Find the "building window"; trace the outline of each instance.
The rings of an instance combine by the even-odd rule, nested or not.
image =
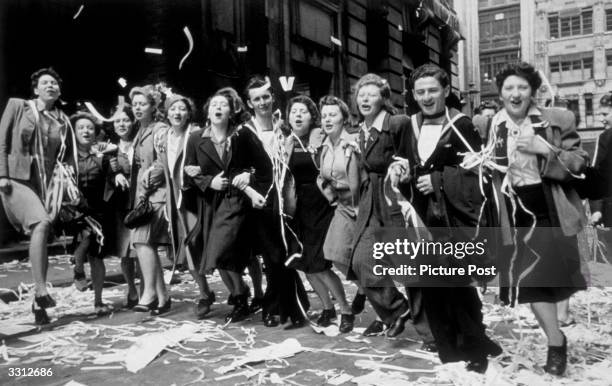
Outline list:
[[[593,60],[592,53],[584,53],[580,54],[570,55],[572,57],[564,56],[562,61],[560,57],[550,57],[550,66],[551,80],[553,83],[560,82],[573,82],[593,78]]]
[[[585,105],[585,119],[586,127],[592,127],[594,124],[594,120],[593,99],[593,94],[589,93],[585,93],[584,95]]]
[[[481,49],[497,48],[511,46],[518,46],[520,39],[520,13],[518,8],[501,11],[497,10],[481,12],[479,16],[480,38],[480,43]]]
[[[565,12],[555,13],[551,13],[548,18],[549,24],[549,35],[550,39],[555,39],[560,37],[564,37],[589,34],[592,34],[592,16],[593,12],[591,7],[587,7],[589,8],[577,9]]]
[[[606,23],[606,30],[608,31],[612,31],[612,9],[608,9],[605,11]]]
[[[500,54],[493,54],[481,56],[480,66],[481,68],[481,81],[484,83],[489,84],[493,83],[497,74],[509,63],[515,62],[517,59],[517,55],[509,53],[502,53]]]
[[[335,35],[334,21],[336,16],[326,9],[318,6],[312,3],[303,0],[299,2],[297,9],[297,16],[298,20],[297,27],[297,33],[301,36],[309,40],[320,44],[324,46],[330,46],[331,42],[330,37]]]

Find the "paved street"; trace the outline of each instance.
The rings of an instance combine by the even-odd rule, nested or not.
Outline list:
[[[25,325],[30,331],[0,335],[6,346],[0,349],[0,385],[64,385],[72,380],[86,385],[107,384],[127,385],[244,384],[274,383],[308,385],[325,384],[327,380],[344,373],[354,377],[371,373],[373,368],[358,368],[356,362],[362,367],[366,361],[403,368],[394,378],[384,378],[395,374],[387,368],[374,375],[380,384],[400,384],[421,379],[422,384],[443,384],[479,375],[463,371],[463,364],[455,364],[432,373],[418,372],[409,374],[406,369],[433,370],[436,362],[407,356],[405,350],[413,353],[421,346],[415,331],[410,324],[398,340],[381,337],[365,338],[355,333],[329,337],[317,334],[310,327],[289,331],[282,328],[266,328],[261,323],[259,313],[249,320],[222,328],[223,316],[232,309],[225,304],[226,292],[218,276],[212,276],[211,281],[218,300],[207,320],[195,325],[192,315],[193,300],[196,294],[193,283],[186,274],[180,275],[182,282],[172,286],[173,307],[170,313],[160,319],[120,309],[125,299],[122,284],[105,289],[106,300],[113,303],[118,310],[111,315],[99,318],[93,315],[92,292],[80,293],[68,285],[71,280],[71,268],[66,257],[58,257],[50,271],[50,277],[57,287],[52,291],[59,304],[50,314],[54,322],[39,332],[31,325],[30,300],[12,302],[7,305],[0,304],[0,332]],[[505,366],[506,377],[517,373],[507,372],[521,355],[541,365],[545,359],[545,344],[539,329],[517,330],[519,319],[522,324],[530,322],[530,314],[524,309],[509,311],[492,304],[494,297],[490,289],[485,298],[485,320],[493,336],[504,346],[505,354],[491,362],[491,374]],[[173,330],[186,324],[198,330],[178,345],[168,349],[135,374],[126,370],[126,364],[119,359],[141,334]],[[602,335],[584,336],[586,317],[586,301],[579,299],[572,305],[581,329],[565,334],[586,339],[586,343],[574,348],[572,364],[581,364],[569,368],[569,377],[579,377],[584,365],[593,365],[605,358],[610,359],[609,346],[595,346],[594,342],[612,345],[609,327],[600,331]],[[289,338],[295,338],[304,350],[288,358],[249,364],[223,374],[214,370],[229,365],[251,348],[259,348],[282,342]],[[600,305],[591,309],[591,326],[610,325],[612,291],[591,290],[591,303]],[[16,289],[21,282],[29,283],[27,264],[8,263],[0,271],[2,287]],[[9,377],[9,368],[50,368],[54,375],[45,377]],[[365,312],[357,317],[356,327],[366,327],[375,318],[369,304]],[[547,379],[540,366],[531,365],[529,376]],[[118,270],[118,260],[107,260],[110,277],[115,277]],[[313,311],[320,311],[320,305],[314,293],[309,291]],[[355,286],[346,283],[350,300],[354,296]],[[150,337],[149,344],[157,340]]]

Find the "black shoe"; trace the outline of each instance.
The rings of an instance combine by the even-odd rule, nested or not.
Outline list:
[[[151,316],[156,316],[164,314],[170,311],[171,305],[171,297],[168,297],[168,298],[164,304],[150,311]]]
[[[149,312],[155,309],[157,309],[158,305],[158,299],[156,298],[148,304],[142,304],[138,303],[131,309],[135,312]]]
[[[437,346],[435,342],[424,342],[421,347],[420,350],[433,353],[437,353],[438,351]]]
[[[395,321],[390,327],[387,332],[387,337],[395,337],[399,335],[404,331],[405,327],[404,328],[405,323],[408,319],[411,316],[407,315],[406,316],[402,316],[398,317]]]
[[[263,298],[260,298],[254,297],[251,302],[250,306],[249,307],[249,312],[251,313],[255,313],[262,309],[263,307]]]
[[[34,304],[32,306],[32,311],[34,315],[35,319],[35,324],[38,325],[43,325],[48,324],[50,323],[50,319],[45,309],[43,308],[36,308]]]
[[[291,322],[288,326],[284,327],[284,330],[289,330],[298,329],[303,327],[306,325],[306,321],[304,317],[299,317],[295,319],[293,318],[291,318]]]
[[[364,310],[366,298],[366,295],[364,294],[357,293],[355,296],[351,305],[351,310],[353,314],[353,315],[357,315],[361,313]]]
[[[267,315],[267,316],[263,318],[263,322],[266,327],[275,327],[279,325],[279,321],[277,317],[273,315]]]
[[[376,336],[381,334],[386,330],[386,326],[383,322],[379,320],[375,320],[369,325],[363,333],[363,336]]]
[[[341,314],[341,323],[340,321],[339,329],[340,333],[347,333],[352,331],[354,326],[355,315],[351,314]]]
[[[325,327],[329,327],[332,323],[332,319],[336,319],[337,315],[335,310],[336,309],[333,308],[329,309],[324,309],[321,313],[319,317],[316,322],[318,326]]]
[[[235,323],[244,320],[249,314],[249,310],[247,294],[239,295],[234,297],[236,303],[231,313],[226,316],[225,320],[226,322]]]
[[[485,351],[486,354],[491,356],[492,357],[496,357],[503,353],[503,349],[498,344],[487,337],[486,341],[484,345]]]
[[[138,303],[139,300],[137,296],[135,299],[130,298],[129,295],[127,296],[126,307],[127,309],[131,309],[135,307]]]
[[[544,367],[545,371],[551,374],[560,376],[565,372],[567,364],[567,339],[563,333],[563,344],[560,346],[548,346],[547,361],[546,365]]]
[[[205,299],[199,299],[197,303],[194,306],[194,315],[195,313],[197,319],[199,320],[204,318],[210,311],[212,300],[210,296],[209,298]]]
[[[48,294],[39,297],[35,297],[35,302],[39,308],[45,309],[48,308],[52,308],[56,306],[56,303],[54,299]]]
[[[227,302],[228,305],[233,305],[237,304],[235,302],[235,298],[232,294],[228,295]]]
[[[97,316],[104,316],[109,314],[113,312],[113,309],[111,305],[103,303],[95,303],[94,306],[95,312]]]
[[[468,361],[468,362],[466,366],[466,370],[476,372],[482,374],[486,372],[488,366],[488,362],[486,358],[480,358],[482,359]]]

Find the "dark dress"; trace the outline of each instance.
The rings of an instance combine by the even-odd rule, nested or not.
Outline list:
[[[306,312],[310,306],[307,294],[300,277],[296,270],[284,265],[289,253],[283,242],[281,234],[281,227],[285,226],[284,219],[279,210],[279,200],[276,187],[273,181],[273,167],[270,156],[266,151],[263,142],[257,137],[255,125],[252,121],[248,121],[243,126],[242,130],[248,130],[252,132],[255,140],[252,144],[258,162],[254,174],[255,180],[252,187],[267,199],[264,209],[251,209],[249,216],[249,229],[253,230],[251,240],[255,254],[261,254],[264,262],[264,272],[266,276],[266,289],[264,294],[262,316],[273,315],[279,316],[282,324],[289,318],[295,321],[303,318],[302,308]]]
[[[250,205],[249,200],[243,192],[233,187],[230,181],[237,175],[246,171],[250,172],[255,164],[252,151],[253,135],[249,130],[239,130],[229,135],[225,145],[214,145],[209,128],[191,133],[187,143],[185,166],[193,165],[201,167],[201,174],[194,177],[184,176],[184,189],[196,189],[198,200],[198,223],[188,234],[187,241],[195,251],[202,251],[200,256],[195,257],[195,263],[199,262],[199,270],[201,274],[207,274],[217,268],[242,273],[248,262],[251,250],[248,241],[248,231],[245,222]],[[210,186],[212,180],[219,173],[228,178],[230,183],[224,191],[213,190]]]
[[[458,153],[469,151],[453,129],[444,121],[440,138],[431,156],[422,163],[417,150],[418,139],[413,130],[405,131],[399,155],[408,158],[413,169],[410,185],[400,187],[405,196],[410,198],[415,209],[433,235],[434,241],[441,242],[464,242],[472,238],[467,232],[478,224],[480,204],[482,200],[478,186],[478,175],[459,166],[463,158]],[[422,306],[437,346],[441,362],[482,360],[497,347],[486,335],[481,308],[482,306],[475,288],[470,286],[471,278],[467,276],[443,276],[437,287],[435,282],[428,282],[426,287],[420,288],[422,296]],[[451,109],[449,113],[452,119],[456,117],[455,127],[475,151],[479,150],[481,145],[480,135],[467,116],[459,115],[458,111]],[[420,193],[416,186],[417,178],[428,173],[431,177],[434,192],[427,195]],[[452,256],[437,256],[439,264],[445,266],[465,266],[467,259],[460,260]],[[419,112],[412,120],[412,124],[421,126],[423,118]]]
[[[127,153],[118,150],[115,157],[119,168],[117,172],[107,172],[107,182],[105,195],[107,208],[112,208],[112,213],[108,213],[105,219],[105,229],[109,229],[109,232],[105,233],[105,251],[111,255],[121,257],[126,257],[130,255],[130,230],[124,226],[124,220],[130,209],[130,196],[129,189],[123,190],[115,186],[114,178],[119,173],[124,175],[128,182],[130,181],[131,164],[130,164]]]
[[[316,182],[319,171],[311,154],[303,150],[300,145],[296,145],[289,161],[289,168],[295,180],[297,203],[295,215],[292,222],[293,227],[303,248],[302,257],[294,261],[293,267],[307,273],[319,273],[331,268],[332,264],[330,260],[325,260],[323,252],[323,245],[333,214],[333,210],[318,188]]]

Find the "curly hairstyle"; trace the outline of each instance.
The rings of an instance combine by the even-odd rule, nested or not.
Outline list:
[[[38,70],[31,74],[30,78],[31,82],[31,88],[32,94],[37,87],[39,79],[44,75],[48,75],[54,78],[57,82],[61,90],[63,82],[62,78],[59,75],[51,66],[47,68],[42,68]]]
[[[378,87],[380,91],[381,96],[383,100],[383,109],[387,111],[390,114],[394,114],[398,111],[393,105],[391,101],[391,89],[389,84],[387,80],[383,78],[376,74],[369,73],[362,76],[357,82],[354,87],[353,98],[353,104],[357,107],[357,98],[360,89],[367,85],[374,85]],[[363,117],[357,108],[359,115],[359,117],[363,119]]]
[[[322,111],[324,106],[338,106],[343,117],[344,123],[346,124],[350,122],[350,111],[348,105],[341,99],[335,96],[331,95],[325,95],[320,99],[319,104],[319,110]]]
[[[165,117],[159,106],[161,102],[160,95],[157,91],[153,85],[144,85],[146,86],[134,87],[129,91],[129,97],[132,102],[136,95],[142,95],[146,98],[153,108],[153,114],[152,116],[154,121],[163,121]]]
[[[528,82],[531,88],[532,96],[535,94],[542,84],[542,79],[535,67],[528,63],[524,62],[516,62],[518,63],[513,63],[506,66],[496,75],[495,79],[498,92],[501,92],[504,83],[507,78],[513,75],[524,79]]]
[[[438,66],[434,64],[428,63],[430,64],[425,64],[418,67],[413,71],[410,77],[410,85],[411,89],[414,89],[415,82],[419,79],[427,77],[434,77],[440,84],[443,88],[448,87],[450,83],[449,78],[447,72]]]
[[[225,87],[218,90],[219,93],[227,93],[232,96],[235,111],[238,116],[238,123],[240,124],[248,121],[251,117],[244,102],[237,91],[231,87]]]
[[[185,96],[178,94],[173,94],[166,98],[164,102],[164,108],[166,119],[171,106],[180,101],[184,103],[188,111],[187,124],[188,126],[192,122],[195,116],[195,109],[193,101],[189,98]]]
[[[237,109],[244,105],[237,92],[233,88],[229,87],[225,87],[216,91],[215,93],[208,98],[203,106],[203,111],[206,118],[206,126],[210,126],[210,121],[208,117],[208,112],[212,99],[217,96],[222,96],[228,101],[230,109],[229,124],[230,127],[235,127],[242,123],[241,119],[242,115],[240,110]]]
[[[313,100],[309,97],[305,95],[298,95],[292,98],[291,98],[287,105],[286,112],[287,123],[289,119],[289,114],[292,108],[295,103],[300,103],[306,106],[311,116],[311,123],[309,129],[309,131],[316,127],[320,127],[320,113],[316,105]]]

